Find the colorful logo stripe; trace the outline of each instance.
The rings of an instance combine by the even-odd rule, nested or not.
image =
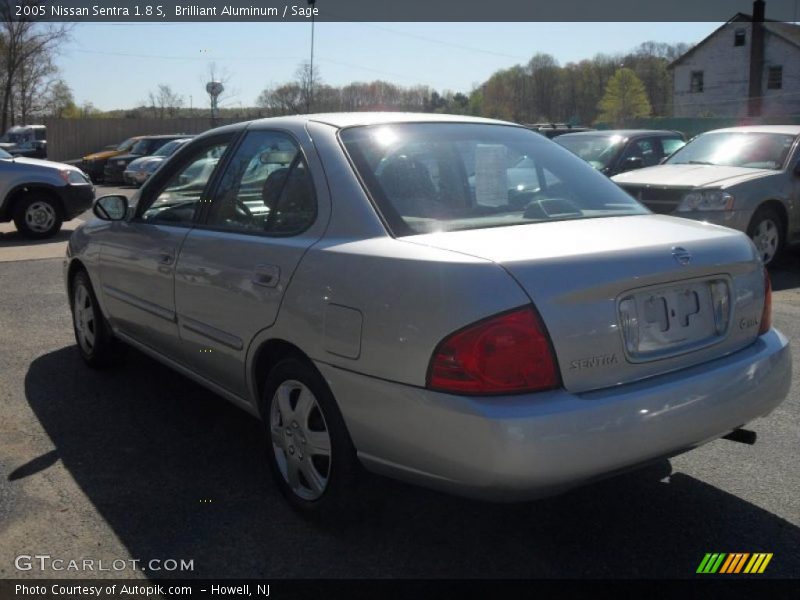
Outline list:
[[[748,574],[762,574],[773,557],[773,553],[706,553],[703,559],[697,569],[695,573],[706,574],[737,574],[741,573]]]

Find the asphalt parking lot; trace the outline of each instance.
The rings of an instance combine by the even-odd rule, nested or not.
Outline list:
[[[562,496],[526,504],[496,505],[460,499],[383,480],[375,482],[374,507],[360,521],[322,525],[305,521],[287,508],[261,462],[262,442],[258,423],[243,412],[138,352],[130,351],[125,364],[109,372],[87,370],[76,352],[61,272],[64,238],[60,254],[42,253],[10,232],[0,237],[0,577],[80,577],[76,572],[18,572],[13,561],[20,554],[46,554],[65,559],[193,559],[193,572],[97,572],[95,576],[276,577],[692,577],[705,552],[774,552],[766,577],[797,577],[800,573],[800,464],[797,459],[800,422],[800,369],[796,369],[790,398],[771,415],[750,425],[760,435],[755,447],[722,440],[646,469],[576,490]],[[794,252],[773,269],[774,321],[797,349],[800,342],[800,252]],[[100,186],[98,195],[114,191]]]

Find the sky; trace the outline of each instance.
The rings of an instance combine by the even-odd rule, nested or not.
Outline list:
[[[527,62],[538,51],[551,54],[562,64],[591,57],[600,52],[610,54],[629,51],[644,41],[697,43],[721,24],[719,23],[322,23],[315,24],[315,66],[325,83],[336,85],[380,79],[403,85],[425,84],[435,89],[467,92],[488,78],[496,70]],[[311,23],[278,23],[86,23],[75,25],[71,40],[59,54],[57,62],[79,105],[89,101],[101,110],[135,107],[145,102],[149,92],[163,82],[184,97],[185,106],[209,106],[205,86],[209,65],[212,61],[231,78],[221,107],[253,106],[259,93],[266,87],[291,80],[298,65],[310,56]]]

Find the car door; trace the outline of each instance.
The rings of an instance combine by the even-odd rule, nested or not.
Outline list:
[[[115,329],[142,344],[172,358],[178,356],[180,343],[177,326],[174,297],[174,277],[176,261],[181,245],[196,221],[216,162],[226,149],[232,134],[209,139],[195,146],[162,172],[143,189],[132,219],[112,223],[101,248],[99,269],[104,305]]]
[[[228,161],[214,192],[212,203],[205,209],[203,223],[189,233],[181,249],[176,274],[175,299],[184,360],[194,371],[242,398],[246,398],[245,365],[249,344],[259,331],[275,323],[282,298],[294,271],[306,250],[320,238],[327,222],[327,187],[311,143],[304,147],[298,142],[301,132],[294,135],[284,131],[255,130],[247,133]]]

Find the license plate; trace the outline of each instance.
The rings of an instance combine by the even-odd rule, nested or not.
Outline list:
[[[730,308],[730,293],[727,279],[715,278],[629,292],[619,302],[620,327],[624,338],[626,353],[631,360],[638,361],[652,360],[704,347],[722,339],[727,331]]]

